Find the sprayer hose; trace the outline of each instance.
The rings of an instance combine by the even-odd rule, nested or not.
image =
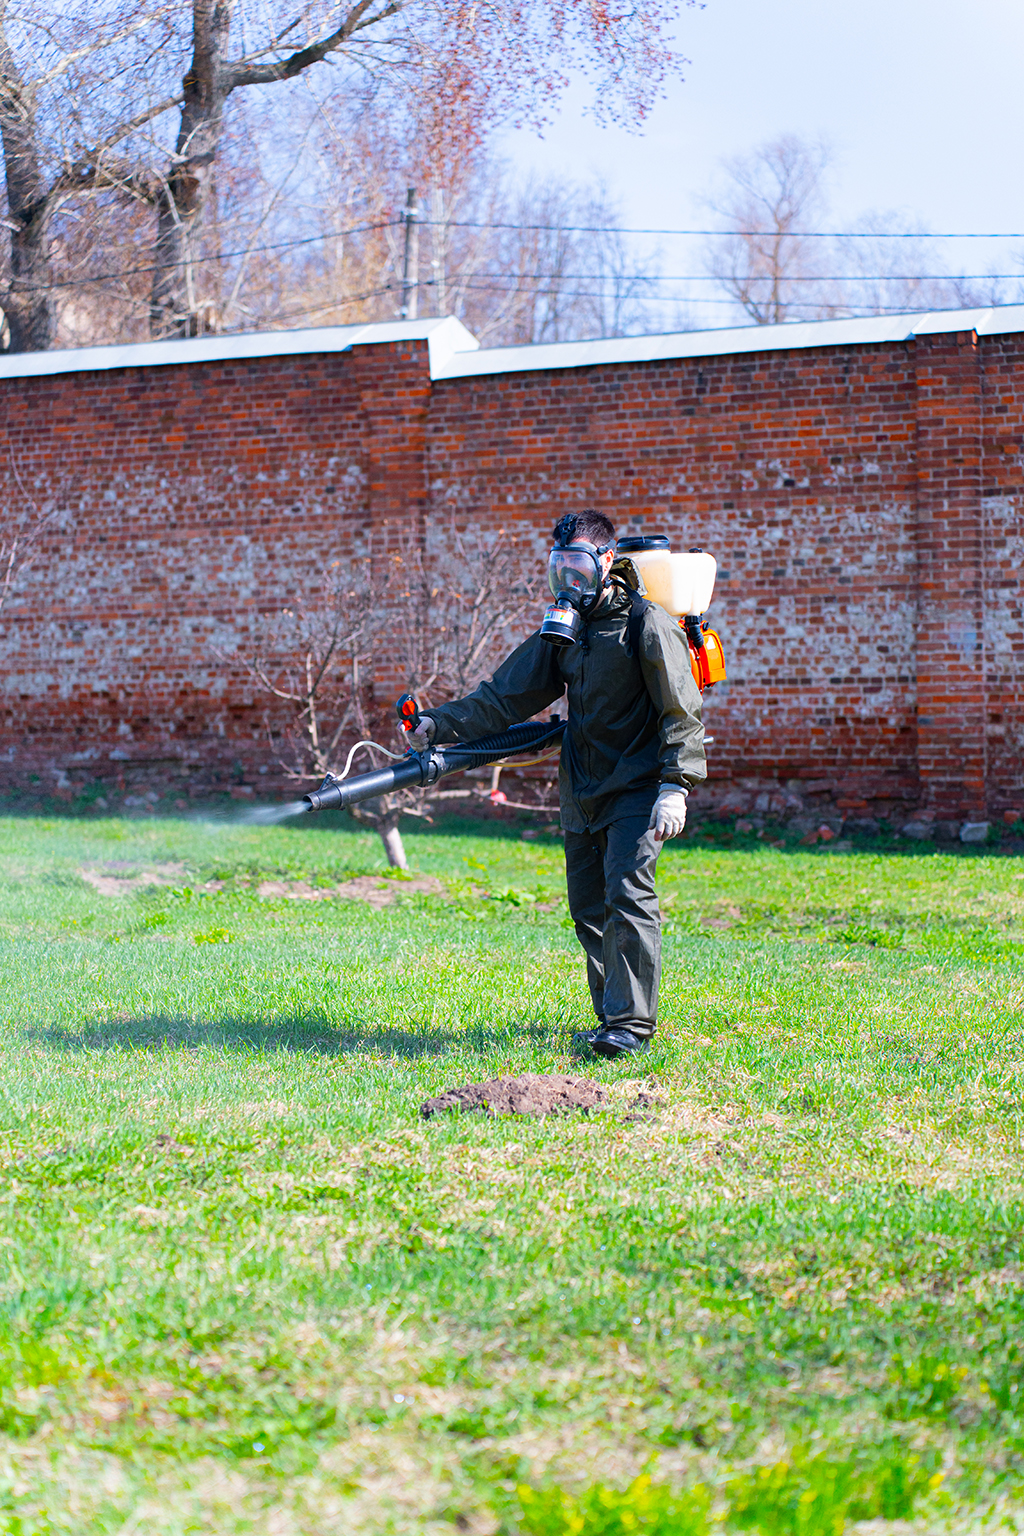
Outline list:
[[[565,728],[565,721],[550,723],[534,723],[514,726],[500,734],[475,740],[471,743],[448,743],[443,749],[446,755],[457,754],[478,759],[493,758],[535,748],[543,743],[560,736]]]

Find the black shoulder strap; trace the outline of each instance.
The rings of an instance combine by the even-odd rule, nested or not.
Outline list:
[[[630,609],[627,621],[627,635],[629,652],[633,657],[640,658],[643,620],[648,604],[635,589],[629,588]]]

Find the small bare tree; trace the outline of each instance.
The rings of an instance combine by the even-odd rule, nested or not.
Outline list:
[[[759,146],[750,155],[725,161],[726,187],[708,203],[722,221],[722,234],[711,237],[705,252],[707,270],[758,325],[783,322],[794,310],[800,319],[831,312],[826,286],[813,281],[820,242],[804,238],[815,227],[825,203],[824,177],[830,157],[827,147],[789,134]]]
[[[374,596],[367,571],[358,567],[346,569],[336,560],[323,574],[319,589],[308,606],[285,609],[265,621],[247,668],[262,690],[295,707],[296,719],[283,733],[291,777],[324,776],[347,728],[365,715],[363,704],[368,688],[372,693],[373,661],[377,639]]]
[[[524,625],[531,621],[544,591],[543,575],[537,567],[536,552],[519,536],[502,528],[469,534],[453,520],[429,530],[422,543],[412,538],[397,540],[391,555],[391,590],[403,610],[393,650],[409,691],[415,692],[424,707],[466,694],[488,675],[522,635]]]
[[[319,778],[362,750],[376,767],[386,754],[371,738],[396,739],[391,704],[381,706],[375,686],[382,655],[424,706],[470,692],[498,663],[532,620],[541,592],[541,576],[533,574],[533,554],[503,530],[473,540],[453,524],[423,541],[396,536],[386,557],[333,561],[307,603],[267,617],[243,666],[261,691],[293,707],[294,717],[281,736],[268,724],[285,775],[301,782]],[[379,830],[390,865],[405,869],[408,864],[398,824],[404,816],[427,817],[437,801],[489,795],[483,784],[478,790],[400,791],[351,808],[353,817]],[[552,814],[549,802],[507,801],[501,802]]]
[[[40,557],[47,537],[60,531],[67,517],[66,497],[54,494],[40,501],[27,487],[12,456],[5,493],[0,491],[0,614],[24,576]]]
[[[347,748],[351,759],[360,744],[365,752],[384,756],[369,740],[374,718],[373,685],[376,658],[382,638],[381,609],[385,590],[369,559],[350,562],[335,560],[323,573],[307,604],[284,609],[263,621],[252,653],[243,659],[246,670],[262,691],[292,707],[295,715],[279,736],[267,717],[268,736],[280,753],[278,763],[288,778],[303,782],[323,778]],[[397,823],[402,813],[416,814],[418,809],[407,794],[386,795],[369,805],[352,807],[352,816],[380,831],[389,864],[403,869],[408,866]]]

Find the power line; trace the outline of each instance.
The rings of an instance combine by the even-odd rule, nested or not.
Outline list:
[[[723,279],[713,275],[696,274],[603,273],[482,271],[474,273],[474,277],[496,278],[514,282],[552,281],[590,281],[654,283],[665,282],[719,283],[728,280],[750,283],[773,283],[779,281],[786,283],[851,282],[915,282],[938,281],[951,282],[1024,281],[1024,269],[1015,273],[984,273],[970,274],[954,273],[848,274],[834,273],[815,276],[801,275],[751,275],[743,278]],[[438,280],[424,277],[418,284],[420,288],[434,286]],[[458,286],[459,278],[445,279],[448,283]]]
[[[567,232],[690,237],[714,237],[828,239],[958,240],[962,239],[999,240],[1024,239],[1024,232],[962,232],[818,231],[797,231],[655,228],[634,228],[619,226],[574,226],[568,225],[496,223],[445,220],[441,221],[420,220],[421,225],[452,228],[499,229],[539,232]]]
[[[21,293],[44,292],[87,285],[93,283],[115,280],[130,276],[202,265],[217,261],[226,261],[262,253],[305,246],[327,240],[343,238],[348,235],[399,227],[399,221],[391,221],[360,225],[343,230],[245,248],[239,250],[185,258],[179,261],[155,263],[73,279],[59,280],[46,284],[20,284],[17,291]]]
[[[788,311],[797,309],[828,310],[841,317],[857,318],[853,311],[859,309],[866,311],[867,316],[888,314],[897,315],[932,312],[934,305],[904,305],[894,306],[842,304],[831,304],[823,302],[809,302],[803,303],[783,301],[783,307]],[[530,297],[586,298],[605,299],[612,297],[606,292],[583,292],[557,288],[548,290],[538,289]],[[686,305],[742,306],[741,301],[731,297],[719,299],[676,296],[677,302]],[[507,294],[508,290],[489,285],[470,283],[451,283],[451,287],[469,291]],[[999,304],[984,307],[999,308]]]
[[[904,305],[894,306],[788,302],[785,306],[787,312],[812,310],[812,318],[819,318],[823,310],[829,312],[833,318],[869,318],[873,316],[925,314],[932,312],[932,305]],[[400,285],[393,283],[344,298],[327,299],[313,305],[286,311],[275,311],[270,318],[273,322],[305,318],[399,291]],[[554,289],[536,291],[530,298],[551,297],[605,299],[608,294]],[[739,301],[729,298],[698,298],[680,300],[684,305],[697,306],[735,307]],[[454,285],[465,291],[505,294],[509,291],[493,285],[463,282]],[[240,334],[241,330],[227,330],[217,334]]]
[[[153,262],[77,278],[59,279],[43,284],[20,284],[19,293],[42,293],[81,287],[96,283],[121,280],[132,276],[240,259],[254,255],[301,248],[353,235],[403,227],[404,219],[392,219],[353,226],[344,229],[246,247],[241,249],[185,258],[172,262]],[[421,227],[509,230],[519,232],[591,233],[599,234],[703,236],[725,237],[731,235],[747,238],[766,235],[765,231],[639,229],[614,226],[536,225],[493,222],[416,220]],[[977,233],[913,235],[902,232],[786,232],[795,238],[858,239],[1024,239],[1024,234],[995,234]],[[786,281],[858,281],[947,280],[952,274],[914,275],[904,278],[882,273],[878,276],[862,275],[835,278],[795,277]],[[684,277],[652,277],[646,274],[634,274],[622,280],[667,281],[716,281],[703,275]],[[963,280],[1011,280],[1019,274],[980,274]]]
[[[935,308],[934,304],[915,306],[902,305],[894,306],[856,305],[854,300],[832,305],[822,300],[805,302],[782,300],[787,309],[797,308],[832,309],[845,312],[852,306],[878,313],[900,314],[918,312],[930,312]],[[360,294],[328,299],[301,311],[288,311],[289,315],[309,313],[355,303],[401,289],[401,284],[395,281]],[[508,295],[518,290],[493,283],[449,277],[445,286],[457,292],[484,292]],[[607,289],[597,292],[585,292],[558,287],[523,290],[534,297],[601,298],[615,298],[614,291]],[[654,302],[668,302],[672,299],[683,304],[714,305],[720,306],[742,304],[741,300],[729,294],[720,298],[708,298],[673,295]],[[478,273],[473,277],[492,277],[502,280],[533,278],[548,280],[560,278],[561,274],[548,275],[534,274],[517,275]],[[564,275],[567,281],[603,281],[601,274]],[[424,279],[419,286],[426,289],[435,286],[435,279]],[[608,283],[627,280],[608,278]],[[1002,307],[997,303],[984,306],[995,308]],[[1023,274],[1013,274],[1014,279],[1020,279]]]

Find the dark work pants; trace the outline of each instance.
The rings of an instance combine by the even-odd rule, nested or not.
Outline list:
[[[625,817],[598,831],[565,834],[568,900],[578,939],[586,952],[588,980],[596,1014],[604,1025],[629,1029],[646,1038],[655,1031],[661,960],[661,919],[655,887],[656,859],[661,846],[648,829],[649,815]]]

